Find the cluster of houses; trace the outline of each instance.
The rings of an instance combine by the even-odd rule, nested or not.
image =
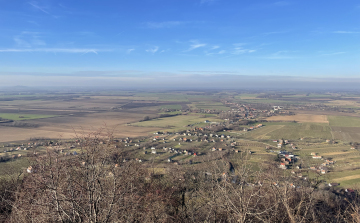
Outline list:
[[[327,159],[325,159],[321,156],[314,152],[313,152],[309,155],[311,155],[313,159],[321,159],[325,161],[318,166],[319,167],[312,166],[308,169],[315,171],[316,171],[322,174],[326,174],[328,171],[328,167],[329,165],[333,165],[335,162],[335,161]]]
[[[24,147],[25,148],[19,147],[15,148],[16,149],[12,148],[11,148],[3,151],[5,152],[3,153],[16,151],[24,150],[28,150],[28,148]]]
[[[226,112],[235,114],[243,119],[254,119],[259,117],[260,116],[267,116],[272,111],[265,109],[257,109],[253,107],[251,107],[251,105],[240,104],[238,103],[225,100],[223,100],[222,103],[231,107],[232,108],[230,111],[226,111]]]
[[[39,146],[42,146],[47,145],[46,143],[42,142],[28,142],[30,143],[25,143],[17,145],[9,145],[11,144],[4,146],[6,145],[2,146],[7,148],[3,151],[6,152],[19,151],[23,150],[27,150],[31,148],[35,148]],[[6,147],[11,147],[9,148]]]
[[[277,143],[277,147],[279,148],[282,148],[283,145],[287,145],[289,144],[289,140],[286,140],[281,139],[277,140],[273,140],[274,143]],[[290,146],[292,146],[292,149],[296,149],[296,146],[295,145],[291,143]]]
[[[250,131],[263,127],[263,124],[257,124],[259,125],[248,127],[250,128],[244,128],[243,131]]]
[[[186,150],[176,149],[169,147],[163,147],[162,149],[164,152],[177,154],[190,155],[197,156],[197,153],[195,152],[190,151]],[[157,151],[155,147],[151,147],[150,150],[151,148],[151,153],[153,154],[157,154]],[[144,151],[144,154],[147,154],[147,151]],[[146,150],[146,147],[142,148],[145,150]]]
[[[293,164],[297,161],[298,157],[290,152],[286,151],[287,150],[283,150],[278,152],[278,157],[279,155],[280,161],[279,168],[284,169],[288,169],[289,165]],[[326,174],[328,172],[328,168],[329,166],[334,164],[336,162],[335,161],[327,159],[325,159],[321,156],[314,152],[313,152],[309,155],[311,155],[313,159],[321,159],[325,161],[318,166],[319,167],[312,166],[308,169],[316,171],[322,174]],[[296,169],[301,169],[301,167],[300,166],[296,166]],[[301,173],[300,175],[299,173],[299,177],[302,177]],[[296,174],[294,173],[296,172],[292,171],[293,174]]]
[[[295,163],[298,158],[298,157],[293,154],[292,153],[285,150],[281,150],[283,151],[279,151],[278,155],[280,159],[280,163],[279,168],[283,169],[287,169],[289,165],[291,165]]]

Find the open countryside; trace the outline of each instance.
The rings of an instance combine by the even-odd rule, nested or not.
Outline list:
[[[134,1],[44,0],[8,1],[0,1],[0,223],[69,223],[73,222],[106,223],[118,222],[137,223],[360,223],[360,93],[359,40],[360,0],[332,1],[292,0],[259,0],[255,1],[221,0],[140,0]]]
[[[0,117],[6,121],[0,125],[0,137],[4,150],[8,150],[8,146],[32,142],[28,140],[70,140],[82,135],[103,129],[101,134],[105,136],[110,133],[115,137],[120,138],[133,137],[150,137],[155,132],[171,132],[176,135],[165,135],[160,137],[164,142],[163,146],[206,154],[214,145],[223,146],[223,151],[253,151],[250,161],[257,163],[274,161],[277,153],[272,153],[264,147],[277,148],[279,140],[286,139],[294,145],[285,149],[299,156],[303,169],[322,164],[317,160],[310,157],[312,152],[324,158],[333,160],[335,164],[322,177],[328,181],[333,179],[340,183],[356,188],[359,184],[356,169],[360,167],[360,163],[351,161],[360,158],[357,144],[360,140],[360,136],[357,131],[360,115],[356,115],[358,111],[353,109],[338,114],[343,115],[320,115],[315,111],[308,110],[308,113],[304,113],[303,105],[293,104],[285,107],[270,103],[264,104],[262,100],[255,103],[243,104],[242,93],[235,92],[206,94],[202,92],[185,92],[172,93],[171,96],[159,93],[138,94],[133,92],[120,92],[129,96],[117,96],[115,92],[110,96],[92,95],[80,93],[65,97],[54,95],[52,101],[40,95],[33,96],[33,103],[22,99],[30,96],[17,97],[9,101],[2,102]],[[195,129],[214,129],[212,135],[225,135],[226,140],[210,139],[206,140],[202,139],[206,134],[186,137],[191,142],[180,142],[178,133]],[[169,155],[159,152],[154,156],[149,149],[147,154],[137,155],[145,160],[151,160],[153,156],[159,167],[163,166]],[[22,159],[26,159],[26,153],[19,151],[0,153],[2,157],[10,154],[22,155]],[[351,175],[346,178],[339,178],[336,173],[346,170]],[[184,162],[187,157],[175,156],[170,156],[174,162]],[[233,147],[229,146],[227,136],[231,139]],[[259,93],[250,96],[255,97],[267,94]],[[317,107],[323,109],[325,105],[321,103]],[[19,169],[27,167],[19,165],[16,164]],[[328,110],[335,110],[331,105]],[[250,97],[245,92],[244,97]],[[309,101],[318,98],[314,96]],[[301,113],[296,112],[301,107]],[[223,134],[221,129],[227,129]],[[346,94],[342,96],[348,100]],[[323,98],[322,94],[316,96]],[[46,103],[41,102],[46,99]]]

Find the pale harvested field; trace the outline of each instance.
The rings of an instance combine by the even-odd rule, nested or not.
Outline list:
[[[360,174],[356,175],[348,176],[345,177],[332,179],[332,181],[337,182],[339,182],[349,180],[356,179],[360,178]]]
[[[340,116],[360,117],[360,114],[356,113],[339,112],[333,111],[322,111],[304,110],[289,110],[291,111],[297,113],[295,114],[300,114],[323,115]]]
[[[34,137],[59,138],[74,138],[76,133],[80,134],[85,134],[103,129],[101,133],[106,134],[106,132],[113,132],[114,136],[119,137],[133,137],[147,135],[153,131],[157,130],[159,128],[126,126],[126,123],[134,122],[143,118],[144,114],[119,112],[108,112],[104,113],[99,113],[91,114],[81,117],[70,116],[64,117],[59,117],[37,120],[27,121],[30,123],[35,123],[41,126],[37,128],[23,128],[0,126],[0,142],[8,142],[22,140],[28,140]]]
[[[301,123],[304,122],[323,123],[328,123],[328,120],[326,115],[322,115],[304,114],[295,114],[297,115],[285,116],[275,116],[267,118],[268,121],[296,121]]]
[[[92,99],[109,100],[140,100],[144,101],[145,100],[157,100],[160,98],[158,97],[154,97],[148,96],[150,97],[133,96],[91,96]]]
[[[360,101],[348,100],[334,100],[332,101],[331,101],[327,103],[326,104],[326,105],[333,106],[345,106],[356,107],[360,107]]]
[[[126,103],[121,101],[110,101],[102,100],[104,101],[96,100],[82,100],[62,101],[56,102],[58,101],[38,100],[33,101],[20,101],[0,102],[0,111],[3,113],[12,113],[23,112],[31,114],[70,114],[76,112],[88,112],[109,110],[114,107],[118,107]]]

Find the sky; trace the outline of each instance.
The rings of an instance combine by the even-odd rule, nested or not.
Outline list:
[[[360,0],[354,0],[207,0],[55,0],[19,1],[0,0],[0,86],[24,85],[29,86],[83,86],[99,85],[108,86],[160,86],[165,85],[173,87],[189,84],[194,87],[215,86],[221,82],[221,86],[246,86],[246,79],[254,85],[257,81],[274,80],[288,80],[287,85],[300,80],[304,83],[339,82],[360,83]]]

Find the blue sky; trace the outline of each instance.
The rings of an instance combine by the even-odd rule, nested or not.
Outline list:
[[[78,0],[55,0],[19,1],[0,0],[0,71],[1,85],[23,84],[27,85],[64,85],[82,81],[90,85],[98,83],[108,84],[121,82],[164,78],[215,75],[243,75],[255,77],[268,76],[290,76],[302,78],[358,78],[360,69],[360,0],[290,0],[286,1],[256,0]]]

